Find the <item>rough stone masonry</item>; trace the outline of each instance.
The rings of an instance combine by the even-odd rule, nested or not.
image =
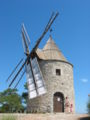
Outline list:
[[[39,112],[43,113],[48,112],[52,113],[53,112],[70,112],[70,107],[72,104],[72,113],[75,113],[75,105],[74,92],[73,75],[73,65],[67,61],[63,54],[62,53],[58,48],[54,42],[51,36],[50,37],[46,44],[42,50],[41,49],[37,49],[37,51],[36,51],[39,63],[40,68],[44,79],[47,91],[47,93],[43,95],[33,99],[29,100],[28,101],[28,106],[27,108],[28,112]],[[68,105],[66,105],[66,98],[68,98]],[[66,108],[66,107],[68,107],[67,111]]]

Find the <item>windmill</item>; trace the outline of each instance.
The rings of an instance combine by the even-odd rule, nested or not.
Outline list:
[[[22,26],[22,31],[21,29],[22,35],[22,40],[23,44],[24,52],[26,56],[26,58],[23,63],[23,59],[21,59],[12,72],[9,76],[7,80],[8,82],[11,79],[11,81],[9,85],[9,87],[11,87],[15,80],[18,78],[19,74],[21,74],[21,76],[19,78],[17,83],[16,83],[14,88],[16,88],[19,83],[20,82],[22,78],[26,71],[27,81],[28,91],[29,99],[31,99],[44,94],[46,93],[46,89],[45,82],[43,78],[43,76],[39,66],[37,56],[36,51],[41,41],[50,28],[54,21],[58,15],[58,11],[56,14],[52,13],[52,14],[44,30],[44,31],[40,37],[37,41],[35,45],[31,51],[29,51],[30,38],[29,37],[25,28],[24,23]],[[10,78],[14,75],[13,79],[12,79]],[[19,67],[18,72],[17,69],[18,67]],[[17,72],[16,71],[16,75],[15,72],[16,70]]]

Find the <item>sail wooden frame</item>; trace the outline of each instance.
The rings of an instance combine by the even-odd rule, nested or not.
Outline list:
[[[46,93],[46,88],[43,76],[41,71],[36,57],[32,60],[31,61],[31,66],[29,62],[26,66],[26,70],[27,82],[28,89],[29,99],[31,99],[44,94]],[[31,68],[32,66],[32,70]]]

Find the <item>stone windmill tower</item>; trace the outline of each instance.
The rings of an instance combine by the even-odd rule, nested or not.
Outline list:
[[[37,53],[39,64],[40,67],[44,78],[47,90],[47,93],[43,95],[36,98],[32,99],[28,101],[28,105],[27,110],[30,112],[65,112],[65,99],[68,98],[69,105],[72,104],[73,106],[73,112],[75,112],[75,107],[74,94],[73,77],[73,65],[66,60],[66,59],[56,45],[53,40],[51,36],[50,37],[46,44],[42,50],[41,49],[37,49]]]

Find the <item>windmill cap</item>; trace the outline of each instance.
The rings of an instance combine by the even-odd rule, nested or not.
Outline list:
[[[46,44],[43,49],[44,50],[59,50],[55,43],[54,44],[54,39],[53,41],[52,36],[50,36]]]
[[[67,62],[66,58],[64,56],[57,46],[56,45],[53,39],[52,40],[52,36],[50,36],[47,42],[43,48],[44,49],[37,49],[37,51],[36,52],[39,58],[45,60],[59,60],[66,61]]]

